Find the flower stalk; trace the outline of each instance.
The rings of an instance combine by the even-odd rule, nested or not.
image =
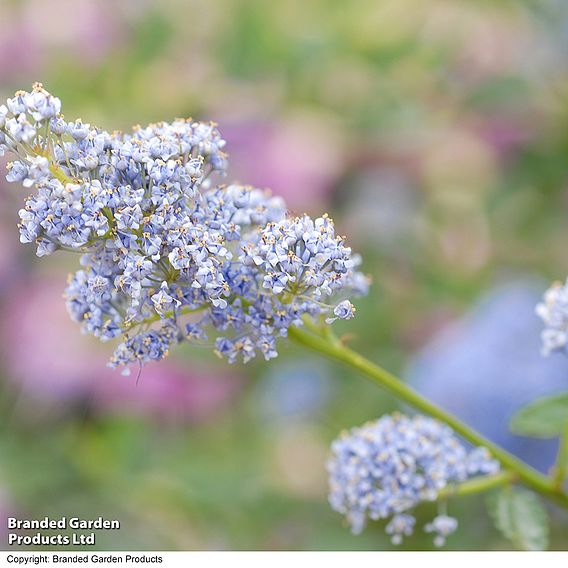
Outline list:
[[[564,483],[568,476],[568,423],[564,426],[564,431],[560,438],[558,452],[553,475],[555,484],[558,490],[562,492]]]
[[[514,472],[508,471],[502,471],[495,474],[472,478],[456,486],[451,486],[440,491],[439,496],[441,499],[459,496],[464,496],[481,493],[492,489],[513,483],[517,480],[517,476]]]
[[[425,398],[390,372],[377,365],[342,343],[340,339],[312,324],[309,331],[299,328],[291,327],[288,332],[290,339],[316,352],[334,360],[339,361],[361,372],[367,377],[402,401],[448,425],[465,439],[475,445],[487,448],[509,474],[514,475],[520,482],[546,497],[560,506],[568,510],[568,494],[564,493],[556,481],[540,473],[498,445],[492,442],[452,414]]]

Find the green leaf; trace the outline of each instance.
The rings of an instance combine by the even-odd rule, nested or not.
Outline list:
[[[556,437],[562,434],[565,430],[568,424],[568,392],[557,395],[539,399],[523,408],[513,416],[510,423],[510,427],[513,433],[521,435],[544,438]]]
[[[497,493],[492,494],[488,500],[488,509],[494,520],[496,526],[503,535],[514,543],[516,547],[525,550],[545,550],[548,546],[549,525],[547,512],[537,495],[525,489],[508,487]]]

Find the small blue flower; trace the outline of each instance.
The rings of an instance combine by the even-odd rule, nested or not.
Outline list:
[[[388,524],[386,525],[385,530],[386,534],[391,536],[391,542],[396,545],[400,545],[405,537],[411,536],[413,533],[416,520],[412,515],[401,513],[393,516]]]
[[[168,293],[169,288],[167,282],[163,281],[161,285],[159,292],[151,296],[151,300],[157,313],[163,317],[166,312],[176,308],[180,306],[181,302],[173,297]]]
[[[185,327],[187,339],[191,341],[203,341],[207,340],[207,335],[203,328],[198,324],[194,324],[188,323]]]
[[[9,163],[7,165],[8,174],[7,174],[6,178],[8,182],[20,182],[24,180],[28,177],[29,172],[28,168],[24,162],[17,160],[17,161]]]
[[[434,544],[438,547],[443,546],[447,537],[455,532],[458,527],[458,522],[455,518],[444,515],[438,515],[429,523],[425,525],[424,530],[430,533],[435,533]]]
[[[336,317],[331,317],[326,319],[326,323],[330,324],[339,319],[343,319],[345,320],[353,318],[355,313],[355,308],[352,303],[348,300],[344,300],[335,307],[333,311]]]

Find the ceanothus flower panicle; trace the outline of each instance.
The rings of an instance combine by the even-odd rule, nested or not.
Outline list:
[[[290,326],[302,326],[304,317],[352,318],[355,310],[348,297],[367,292],[367,279],[356,270],[360,260],[337,234],[330,217],[289,216],[282,200],[263,190],[238,184],[216,185],[211,182],[214,175],[224,175],[228,164],[223,140],[215,124],[183,119],[135,127],[132,133],[110,133],[77,120],[69,122],[60,114],[61,102],[37,83],[31,92],[19,92],[0,107],[0,154],[11,153],[7,179],[33,189],[20,212],[20,242],[36,244],[38,257],[62,250],[81,253],[81,267],[69,280],[65,295],[70,316],[81,324],[82,330],[106,341],[119,338],[120,343],[110,361],[112,367],[163,359],[174,344],[187,340],[211,345],[230,362],[248,361],[260,353],[267,360],[277,356],[276,338],[285,337]]]
[[[345,516],[354,533],[360,533],[368,520],[390,519],[385,529],[394,544],[400,544],[404,537],[412,535],[416,519],[409,512],[421,502],[436,500],[441,490],[464,481],[473,476],[494,473],[499,470],[499,463],[492,459],[486,449],[481,447],[468,450],[457,437],[451,428],[434,419],[422,416],[409,417],[394,413],[344,433],[331,445],[332,454],[327,464],[330,490],[329,499],[332,508]],[[438,547],[443,544],[446,536],[454,532],[457,526],[456,520],[441,514],[425,527],[426,532],[436,532],[435,543]]]
[[[544,294],[543,301],[536,306],[536,314],[543,320],[545,327],[541,334],[542,344],[542,351],[544,355],[548,355],[554,351],[566,351],[568,342],[568,279],[565,284],[558,282],[554,283]]]

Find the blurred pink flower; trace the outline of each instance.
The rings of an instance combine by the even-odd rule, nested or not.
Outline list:
[[[6,288],[9,288],[12,283],[16,281],[21,270],[21,257],[19,253],[20,247],[15,218],[12,227],[0,216],[0,293],[3,293]]]
[[[11,17],[5,13],[6,8],[0,8],[0,73],[4,80],[13,77],[17,77],[28,74],[37,73],[42,66],[42,58],[40,42],[28,25],[19,18]]]
[[[281,123],[273,122],[241,123],[232,125],[225,123],[222,132],[227,141],[227,148],[231,158],[231,176],[256,186],[270,188],[275,194],[283,196],[293,212],[299,213],[324,204],[332,191],[334,183],[343,170],[344,163],[338,136],[333,128],[325,121],[312,115],[287,119]]]
[[[41,0],[28,0],[13,6],[0,6],[0,71],[3,77],[37,74],[49,62],[50,56],[54,51],[63,49],[73,57],[79,65],[96,65],[114,48],[126,32],[121,11],[111,3],[92,0],[54,0],[48,3]]]
[[[93,352],[92,345],[88,339],[80,334],[75,324],[69,319],[62,296],[64,278],[59,279],[35,275],[35,281],[13,291],[4,309],[3,318],[0,324],[0,332],[2,341],[3,359],[11,378],[20,383],[24,390],[40,398],[72,398],[80,395],[89,390],[97,379],[102,380],[109,372],[104,365],[104,360]]]
[[[477,128],[480,135],[493,149],[499,158],[506,160],[513,155],[534,137],[534,127],[529,127],[526,120],[520,118],[489,116],[485,120],[481,120]]]
[[[233,401],[242,384],[240,377],[227,373],[219,374],[205,368],[197,369],[193,365],[191,371],[177,364],[163,363],[145,365],[138,381],[135,375],[123,376],[115,371],[109,380],[100,381],[95,396],[95,404],[105,412],[126,414],[150,414],[157,417],[191,422],[206,420],[225,408]]]
[[[24,10],[24,17],[26,22],[33,27],[33,33],[41,39],[42,46],[67,47],[82,63],[86,59],[87,63],[96,64],[115,47],[120,38],[126,31],[120,19],[121,12],[115,3],[92,0],[57,0],[47,3],[42,0],[27,0]]]
[[[0,324],[0,333],[2,357],[8,376],[21,387],[23,394],[41,403],[48,404],[78,401],[85,401],[102,413],[113,412],[149,415],[157,417],[193,421],[203,420],[229,405],[240,389],[242,382],[238,374],[225,372],[220,374],[206,368],[186,367],[168,361],[156,366],[150,365],[144,368],[137,385],[135,373],[128,378],[106,367],[111,345],[100,346],[91,339],[80,334],[78,326],[69,319],[62,296],[63,279],[38,275],[35,282],[22,287],[13,293],[4,309],[4,316]]]

